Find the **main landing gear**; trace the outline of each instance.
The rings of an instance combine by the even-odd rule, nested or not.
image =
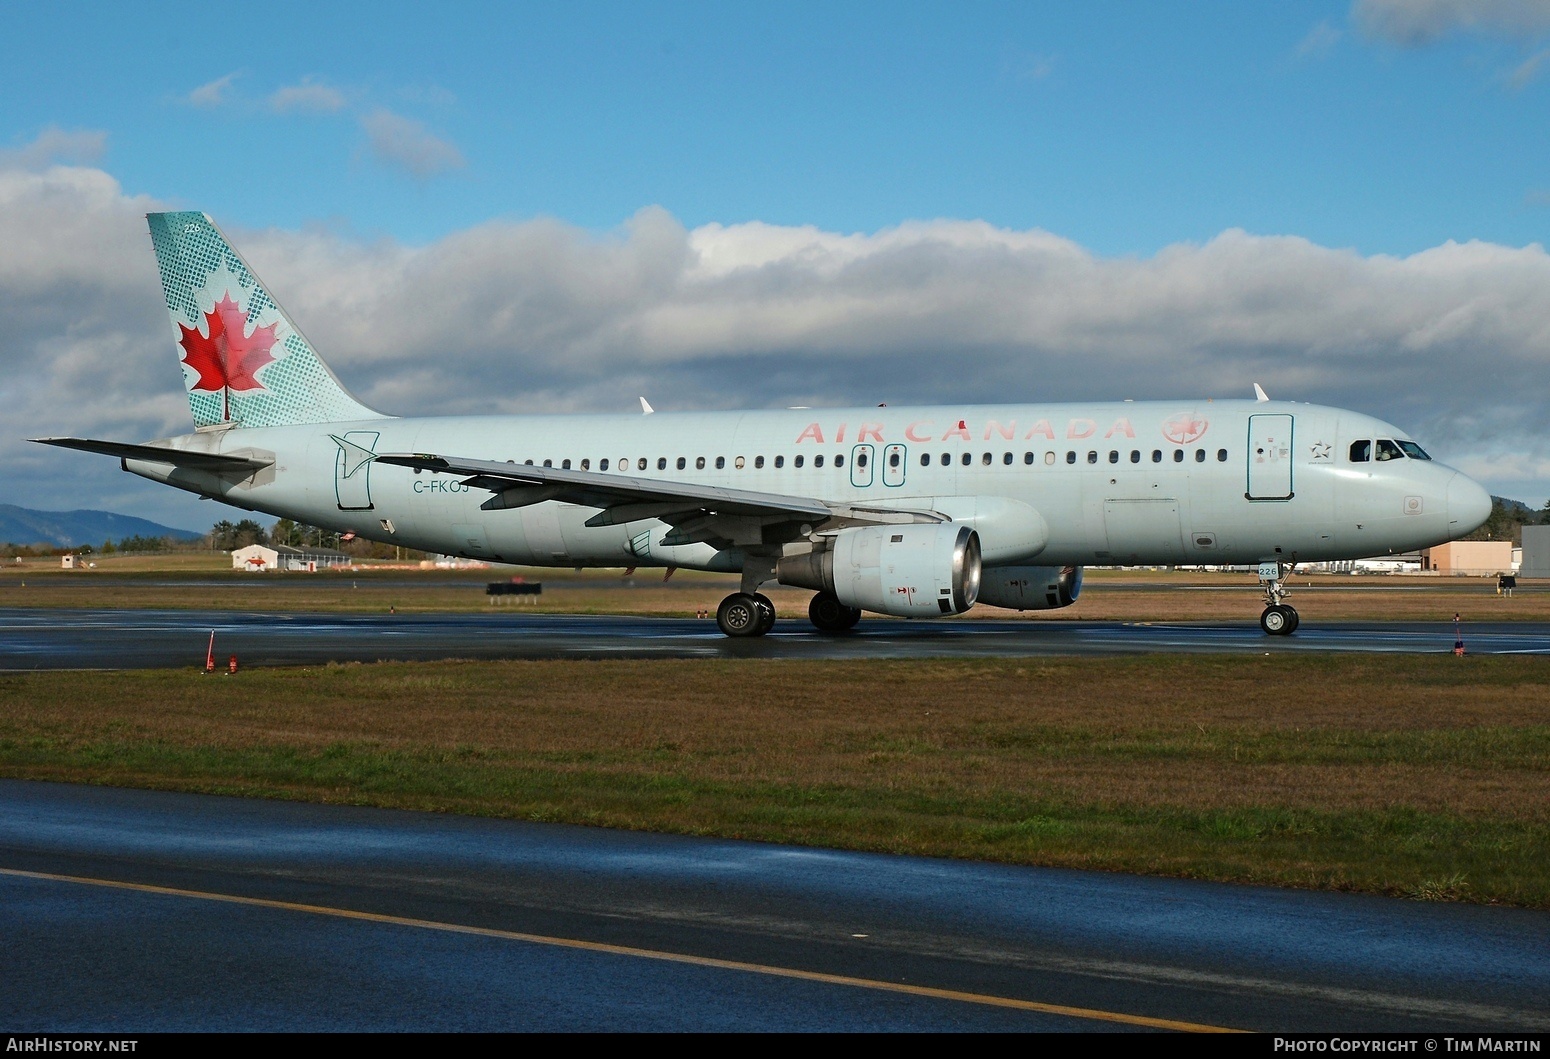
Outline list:
[[[739,638],[763,636],[772,629],[776,617],[774,605],[768,597],[759,592],[739,592],[728,596],[721,602],[716,614],[718,627],[726,636]],[[844,604],[832,593],[823,590],[813,597],[808,610],[810,622],[821,632],[843,632],[854,628],[862,616],[862,610]]]
[[[844,605],[833,592],[819,591],[811,600],[808,611],[810,621],[820,632],[837,632],[848,631],[858,623],[862,615],[862,610]]]
[[[1264,589],[1266,606],[1260,617],[1261,628],[1267,635],[1289,635],[1297,629],[1300,620],[1296,610],[1282,601],[1289,593],[1285,586],[1285,579],[1296,565],[1275,561],[1261,563],[1259,567],[1259,577]]]
[[[765,635],[774,627],[776,615],[772,601],[761,593],[738,592],[726,597],[718,607],[716,618],[718,626],[725,635],[732,637],[756,637]]]

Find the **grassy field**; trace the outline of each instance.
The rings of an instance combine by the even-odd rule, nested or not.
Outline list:
[[[399,807],[1003,861],[1550,907],[1550,671],[1541,658],[1282,656],[827,663],[763,661],[502,662],[358,665],[247,671],[232,679],[179,671],[17,674],[0,677],[0,775]]]

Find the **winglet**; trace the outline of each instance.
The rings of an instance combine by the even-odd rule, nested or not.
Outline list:
[[[654,409],[642,395],[639,399],[643,415],[649,415],[654,413]]]
[[[1256,382],[1253,384],[1256,400],[1259,402],[1268,402],[1270,399],[1260,384]]]

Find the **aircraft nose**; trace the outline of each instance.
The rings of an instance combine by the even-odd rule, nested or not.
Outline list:
[[[1449,521],[1449,529],[1456,537],[1464,535],[1478,528],[1486,522],[1492,511],[1492,498],[1485,489],[1462,473],[1456,473],[1447,486],[1447,510]]]

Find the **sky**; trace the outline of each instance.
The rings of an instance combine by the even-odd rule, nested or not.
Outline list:
[[[272,4],[239,9],[166,4],[12,4],[0,9],[0,437],[0,481],[8,502],[46,509],[100,507],[200,530],[229,511],[118,472],[115,461],[27,445],[25,438],[65,434],[139,441],[187,431],[189,416],[142,215],[150,209],[203,209],[224,228],[353,393],[389,414],[634,410],[642,393],[660,410],[893,403],[1249,396],[1256,381],[1274,397],[1350,407],[1388,419],[1499,494],[1543,506],[1550,489],[1550,0],[1346,0],[1321,3],[830,3],[820,4]]]

